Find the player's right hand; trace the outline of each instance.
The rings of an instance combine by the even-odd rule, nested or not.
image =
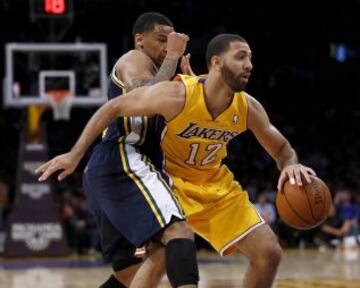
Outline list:
[[[71,152],[70,152],[58,156],[54,158],[43,164],[38,168],[34,171],[38,174],[41,174],[37,181],[41,181],[40,182],[47,180],[51,175],[57,171],[62,170],[63,170],[59,175],[57,179],[60,181],[73,172],[77,166],[79,162],[79,161],[76,156]]]
[[[281,172],[278,182],[277,188],[279,192],[282,192],[283,187],[286,181],[289,180],[290,184],[294,185],[296,184],[300,186],[301,186],[305,183],[302,182],[301,176],[304,176],[305,180],[308,183],[312,183],[310,175],[311,176],[316,176],[316,174],[314,170],[309,167],[299,164],[293,164],[285,167]]]
[[[172,32],[168,35],[167,44],[167,53],[166,57],[177,60],[181,58],[185,51],[187,43],[189,40],[189,36],[182,33]]]

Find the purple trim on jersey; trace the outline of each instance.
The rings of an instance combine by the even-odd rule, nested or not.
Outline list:
[[[199,78],[198,82],[202,84],[204,84],[207,78]]]
[[[170,183],[170,179],[168,175],[167,175],[165,170],[163,169],[160,171],[158,172],[160,172],[162,177],[171,188],[172,184]]]
[[[159,113],[156,117],[156,137],[161,150],[161,147],[161,141],[162,143],[161,135],[164,130],[166,126],[166,122],[165,118],[161,115]],[[163,177],[165,181],[169,184],[170,184],[168,175],[165,173],[163,165],[162,166],[161,164],[162,169],[159,169],[159,171]],[[161,157],[161,163],[163,164],[164,157],[163,154],[162,149],[161,151],[162,153],[160,157]]]

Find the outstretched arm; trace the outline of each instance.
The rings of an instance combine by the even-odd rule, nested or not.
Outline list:
[[[148,116],[156,114],[161,114],[167,119],[171,119],[181,110],[184,99],[185,88],[181,82],[163,82],[153,86],[147,87],[141,87],[119,97],[114,98],[99,108],[91,118],[87,124],[78,140],[70,152],[63,154],[52,159],[39,167],[35,172],[43,174],[39,177],[39,181],[44,181],[55,172],[59,170],[64,170],[58,177],[59,182],[74,171],[80,161],[90,146],[108,125],[118,117],[127,116]]]
[[[272,125],[265,110],[261,104],[251,96],[248,96],[249,113],[248,118],[248,128],[252,131],[259,142],[273,159],[275,160],[281,173],[278,183],[278,190],[281,191],[284,184],[288,178],[291,184],[303,185],[301,175],[303,175],[309,184],[311,181],[310,175],[315,175],[315,172],[310,168],[302,165],[298,163],[298,159],[295,151],[285,137],[281,133],[281,132]]]

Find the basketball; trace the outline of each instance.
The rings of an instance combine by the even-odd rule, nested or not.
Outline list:
[[[321,224],[327,217],[331,206],[332,200],[331,194],[326,184],[319,178],[314,176],[310,176],[312,181],[311,183],[307,183],[305,179],[302,177],[303,186],[294,185],[290,184],[289,180],[284,184],[283,191],[277,193],[276,200],[276,207],[281,218],[285,223],[294,228],[301,230],[306,230],[314,228]]]

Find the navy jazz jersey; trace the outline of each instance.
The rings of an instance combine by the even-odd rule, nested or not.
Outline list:
[[[126,257],[132,256],[136,248],[144,244],[172,221],[173,217],[180,220],[184,219],[183,212],[172,193],[168,184],[169,179],[162,171],[162,154],[160,150],[160,135],[156,135],[155,124],[157,117],[148,118],[144,117],[119,117],[104,131],[102,141],[95,146],[84,172],[83,177],[83,188],[91,210],[94,214],[101,239],[101,245],[105,261],[109,262]],[[110,76],[108,88],[108,98],[121,97],[125,91],[123,83],[115,76],[115,67]]]
[[[103,133],[103,142],[108,142],[125,143],[135,145],[137,148],[139,153],[146,155],[153,163],[157,169],[161,169],[162,165],[162,153],[160,147],[160,135],[158,135],[156,127],[157,117],[149,118],[145,116],[138,116],[134,117],[121,117],[111,123],[107,129]],[[108,99],[110,100],[116,97],[121,97],[122,94],[126,93],[125,85],[116,75],[116,65],[115,65],[110,75],[108,85]]]
[[[119,118],[114,122],[104,131],[103,136],[103,142],[112,141],[132,144],[143,145],[147,131],[148,119],[147,117],[140,116],[138,117],[123,117]],[[117,78],[115,72],[115,66],[109,78],[108,89],[108,99],[110,100],[125,93],[125,86],[122,81]]]

